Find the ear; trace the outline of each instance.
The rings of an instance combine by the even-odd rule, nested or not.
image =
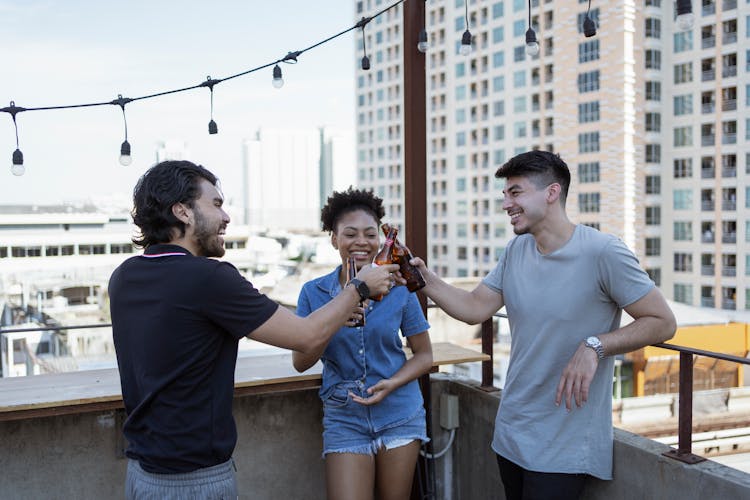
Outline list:
[[[172,212],[175,217],[186,225],[190,225],[192,221],[192,210],[186,205],[180,202],[179,202],[172,205]]]
[[[559,183],[553,183],[548,186],[547,201],[551,204],[558,201],[561,193],[561,187]]]
[[[338,250],[338,244],[336,234],[333,232],[331,232],[331,243],[334,249]]]

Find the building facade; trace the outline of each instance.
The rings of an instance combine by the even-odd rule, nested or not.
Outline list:
[[[677,27],[673,2],[661,0],[594,2],[579,0],[531,0],[513,0],[434,0],[425,3],[429,48],[425,55],[427,88],[428,263],[443,276],[482,276],[491,269],[513,233],[501,208],[503,183],[494,178],[494,171],[511,156],[534,148],[558,152],[570,167],[573,180],[566,205],[573,220],[619,236],[635,253],[668,298],[688,304],[729,309],[750,309],[750,187],[750,153],[746,143],[750,127],[742,112],[750,105],[749,66],[750,4],[729,0],[693,2],[694,26],[685,31]],[[357,62],[363,53],[363,36],[372,68],[356,71],[358,183],[371,187],[386,200],[387,212],[396,223],[403,222],[403,89],[402,52],[417,47],[403,47],[402,9],[399,5],[370,21],[357,41]],[[386,0],[357,0],[357,16],[371,16],[390,5]],[[541,48],[537,55],[527,55],[525,37],[530,18]],[[461,55],[461,38],[467,28],[472,36],[472,51]],[[587,38],[582,30],[586,15],[595,22],[596,34]]]

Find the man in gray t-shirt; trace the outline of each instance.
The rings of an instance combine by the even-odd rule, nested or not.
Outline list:
[[[675,319],[664,298],[621,240],[586,226],[572,224],[566,215],[565,202],[570,182],[569,168],[559,156],[545,151],[532,151],[516,156],[500,167],[494,176],[506,179],[503,206],[518,237],[510,242],[494,270],[470,293],[447,284],[430,271],[419,257],[412,261],[424,273],[427,284],[423,291],[451,316],[468,323],[482,323],[505,305],[512,335],[508,373],[497,416],[492,447],[496,454],[507,499],[578,498],[588,475],[603,479],[612,479],[612,440],[611,403],[613,356],[670,339],[676,330]],[[622,309],[635,319],[632,323],[620,328]]]

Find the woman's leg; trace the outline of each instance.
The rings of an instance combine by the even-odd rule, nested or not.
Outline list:
[[[373,456],[366,454],[342,453],[328,453],[325,458],[327,500],[372,500],[375,481],[375,460]]]
[[[377,496],[378,500],[407,500],[410,496],[417,459],[421,444],[421,440],[414,440],[406,445],[390,449],[380,448],[375,457],[376,480]]]

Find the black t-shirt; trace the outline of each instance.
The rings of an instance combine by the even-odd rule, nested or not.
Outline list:
[[[237,437],[232,411],[235,366],[239,339],[263,324],[278,308],[278,304],[261,294],[230,264],[212,259],[194,256],[181,247],[173,245],[151,245],[142,255],[128,259],[113,272],[109,284],[110,305],[114,339],[127,418],[123,429],[128,443],[126,456],[138,460],[146,471],[157,473],[181,473],[219,464],[231,458]]]

